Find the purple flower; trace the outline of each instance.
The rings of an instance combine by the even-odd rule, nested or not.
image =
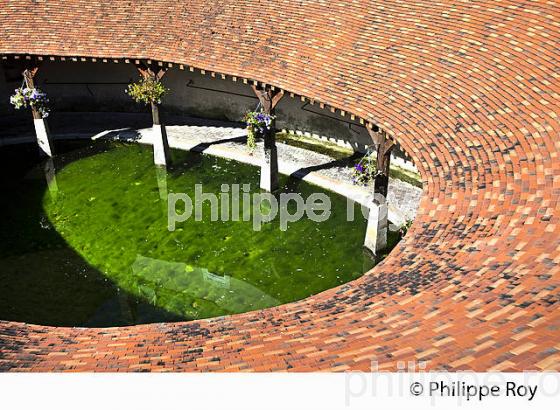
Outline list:
[[[362,165],[361,164],[357,164],[356,163],[355,168],[358,172],[364,172],[364,169]]]

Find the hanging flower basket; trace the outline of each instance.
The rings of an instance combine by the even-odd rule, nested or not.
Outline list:
[[[256,136],[263,136],[264,132],[271,129],[272,123],[276,116],[269,115],[260,111],[249,111],[244,115],[244,120],[247,124],[248,135],[247,138],[247,147],[252,154],[256,146]]]
[[[352,180],[355,185],[368,186],[374,179],[376,171],[376,162],[373,157],[372,152],[368,151],[357,164],[355,164],[353,169]]]
[[[153,103],[157,104],[161,104],[161,99],[168,90],[164,86],[161,81],[150,78],[143,78],[137,82],[129,84],[125,93],[129,94],[134,101],[138,103],[149,104]]]
[[[10,102],[14,107],[15,109],[28,108],[34,109],[40,114],[42,118],[46,118],[49,114],[50,110],[48,106],[49,100],[46,94],[37,88],[29,88],[23,86],[14,90],[14,94],[10,98]]]

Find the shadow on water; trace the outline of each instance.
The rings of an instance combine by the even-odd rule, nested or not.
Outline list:
[[[3,147],[0,151],[0,186],[3,192],[0,208],[1,215],[10,215],[2,223],[0,234],[0,319],[55,326],[77,326],[100,327],[130,325],[158,321],[176,321],[184,319],[155,306],[118,288],[102,273],[91,266],[69,246],[49,221],[42,207],[45,190],[49,190],[49,195],[57,195],[56,178],[53,174],[53,167],[59,169],[76,158],[72,153],[89,142],[72,142],[56,145],[59,155],[55,161],[44,160],[38,153],[34,144]],[[107,144],[97,144],[100,150],[111,149]]]

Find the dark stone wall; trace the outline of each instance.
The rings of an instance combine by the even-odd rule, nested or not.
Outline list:
[[[106,62],[76,62],[68,61],[44,61],[36,77],[36,85],[48,93],[53,111],[66,112],[148,112],[145,106],[134,103],[125,92],[127,84],[140,78],[138,72],[133,64]],[[240,122],[245,112],[255,108],[258,102],[249,84],[244,84],[242,80],[234,81],[229,77],[223,80],[219,74],[214,77],[209,73],[203,74],[173,67],[169,69],[163,78],[163,82],[170,90],[164,99],[162,112],[186,114],[198,117]],[[352,120],[349,114],[342,116],[327,109],[323,109],[317,104],[302,101],[299,97],[286,94],[277,107],[277,128],[323,139],[350,147],[364,153],[371,140],[365,129],[357,120]],[[21,83],[21,67],[15,60],[2,61],[0,76],[0,115],[16,115],[20,117],[26,114],[15,110],[9,105],[9,96]],[[395,150],[395,155],[405,161],[409,158],[400,150]]]

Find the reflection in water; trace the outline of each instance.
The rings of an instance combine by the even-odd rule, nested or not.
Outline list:
[[[279,301],[256,287],[246,282],[227,275],[220,275],[209,272],[206,268],[195,267],[185,263],[172,262],[145,257],[138,255],[132,267],[133,275],[136,281],[138,292],[156,305],[158,297],[163,296],[168,300],[173,299],[173,303],[167,302],[168,309],[173,309],[175,314],[183,314],[196,317],[201,304],[215,305],[226,313],[234,313],[270,307],[278,305]]]
[[[160,199],[165,203],[167,202],[168,195],[167,172],[166,167],[162,166],[156,166],[155,169],[156,178],[159,192]]]
[[[44,167],[43,167],[46,180],[50,194],[52,199],[56,199],[58,192],[58,186],[56,176],[56,170],[55,165],[53,160],[50,156],[45,162]]]

